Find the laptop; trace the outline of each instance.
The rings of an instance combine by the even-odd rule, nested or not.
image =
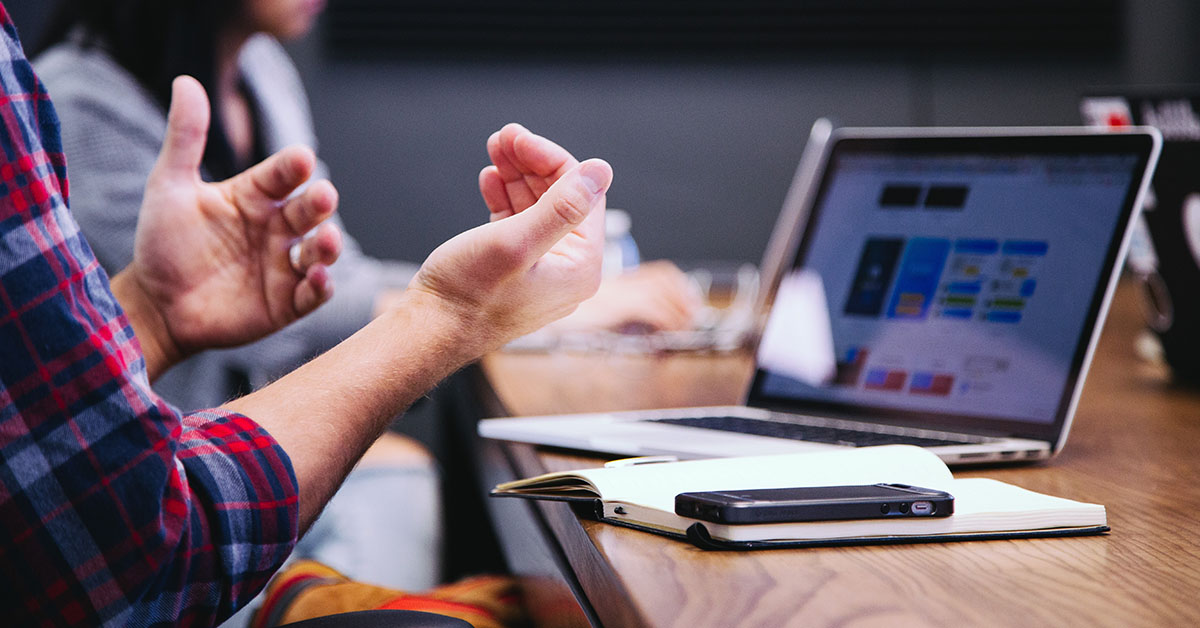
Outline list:
[[[483,420],[478,431],[484,437],[631,456],[666,455],[689,458],[780,453],[897,443],[927,447],[949,464],[1047,459],[1064,445],[1140,204],[1162,143],[1156,130],[1135,127],[1119,132],[1071,128],[1033,129],[836,129],[825,144],[811,190],[794,190],[788,197],[804,198],[798,236],[771,300],[770,314],[756,352],[756,372],[743,405]],[[804,355],[808,346],[794,343],[789,324],[794,305],[822,293],[837,365],[820,381],[800,376],[785,357]],[[811,290],[814,276],[822,290]]]

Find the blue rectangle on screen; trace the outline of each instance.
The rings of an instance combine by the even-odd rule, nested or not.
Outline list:
[[[1048,243],[1041,241],[1010,240],[1003,243],[1003,253],[1013,255],[1040,256],[1045,255],[1048,249]]]
[[[955,242],[954,249],[955,253],[974,254],[995,254],[999,249],[999,243],[997,240],[985,239],[960,239]]]
[[[883,369],[871,369],[868,373],[864,383],[869,386],[882,386],[886,383],[888,371]]]
[[[982,281],[974,281],[972,282],[952,282],[947,287],[947,292],[954,294],[967,294],[976,295],[981,293],[982,287]]]
[[[992,311],[987,314],[986,319],[991,322],[1010,323],[1018,323],[1021,321],[1022,315],[1020,311]]]
[[[954,309],[943,309],[940,313],[942,317],[948,318],[967,319],[971,318],[972,314],[972,309],[964,309],[956,308]]]
[[[911,375],[910,386],[911,389],[928,389],[932,386],[933,380],[933,374],[926,372],[918,372]]]
[[[1037,280],[1030,278],[1031,279],[1026,279],[1022,282],[1020,290],[1020,296],[1027,298],[1032,297],[1036,288]]]
[[[883,310],[888,291],[897,268],[897,263],[904,246],[904,240],[899,238],[870,238],[865,242],[851,290],[843,309],[845,314],[878,317]]]
[[[945,239],[915,238],[910,241],[905,248],[887,312],[888,318],[913,319],[921,319],[925,317],[938,287],[941,275],[950,250],[950,241]]]

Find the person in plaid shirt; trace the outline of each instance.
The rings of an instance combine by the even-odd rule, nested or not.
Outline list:
[[[479,179],[491,221],[453,238],[430,255],[397,305],[337,347],[269,386],[216,409],[184,415],[152,393],[149,381],[199,349],[250,342],[317,308],[332,292],[327,268],[340,252],[339,233],[324,221],[336,207],[336,191],[324,180],[293,193],[311,175],[315,157],[305,148],[289,148],[224,183],[204,184],[198,174],[210,111],[204,90],[191,78],[176,79],[163,149],[147,183],[131,265],[108,280],[68,211],[68,182],[53,105],[24,57],[8,14],[0,3],[0,525],[0,600],[6,625],[214,625],[250,600],[278,568],[354,463],[396,414],[440,380],[469,361],[574,310],[599,285],[605,196],[612,170],[600,159],[578,163],[565,149],[511,124],[488,139],[489,165]]]

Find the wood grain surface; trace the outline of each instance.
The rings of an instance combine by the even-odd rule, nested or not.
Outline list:
[[[1122,282],[1095,357],[1066,449],[1056,459],[1032,465],[955,470],[958,477],[991,477],[1045,493],[1106,505],[1112,533],[1098,537],[920,544],[739,552],[708,552],[659,536],[579,518],[563,503],[540,504],[584,594],[605,626],[705,627],[710,626],[1038,626],[1061,625],[1118,626],[1180,626],[1200,623],[1200,393],[1171,385],[1166,369],[1136,357],[1133,346],[1142,327],[1134,287]],[[574,411],[736,403],[750,376],[749,355],[697,355],[627,356],[496,354],[484,361],[488,379],[509,413],[524,415]],[[517,475],[602,464],[603,460],[507,444]]]

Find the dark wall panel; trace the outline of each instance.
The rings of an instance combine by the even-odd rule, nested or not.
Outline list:
[[[537,1],[333,0],[318,33],[289,46],[307,82],[324,157],[342,194],[345,221],[372,255],[419,260],[446,238],[485,219],[476,188],[476,173],[487,162],[483,145],[488,134],[510,119],[560,141],[580,156],[600,156],[612,161],[617,175],[609,203],[632,211],[635,234],[648,258],[758,260],[812,121],[822,115],[855,125],[1022,125],[1078,123],[1077,99],[1091,85],[1200,82],[1196,33],[1200,4],[1187,0],[1015,0],[1007,2],[949,0],[784,2],[638,2],[622,0],[597,5],[622,20],[653,9],[659,17],[628,33],[594,20],[572,37],[592,34],[594,46],[567,48],[531,34],[521,10],[588,12],[572,3]],[[691,14],[724,11],[731,32],[748,29],[765,5],[775,5],[779,31],[792,33],[791,48],[769,50],[720,39]],[[51,4],[42,0],[7,0],[24,37],[32,39]],[[484,11],[492,20],[474,32],[431,29],[429,20],[447,20],[452,9]],[[652,31],[658,39],[689,30],[704,46],[640,47],[623,38]],[[356,45],[347,33],[364,16],[381,25],[389,19],[409,19],[383,37],[361,31]],[[971,38],[994,42],[973,48],[960,45]],[[368,11],[390,11],[388,19]]]
[[[469,49],[615,51],[801,50],[861,49],[961,52],[965,50],[1010,50],[1018,45],[1027,49],[1093,53],[1112,50],[1120,43],[1123,0],[743,0],[609,0],[597,3],[562,2],[555,0],[406,0],[341,0],[330,6],[328,37],[333,49],[343,52]]]

